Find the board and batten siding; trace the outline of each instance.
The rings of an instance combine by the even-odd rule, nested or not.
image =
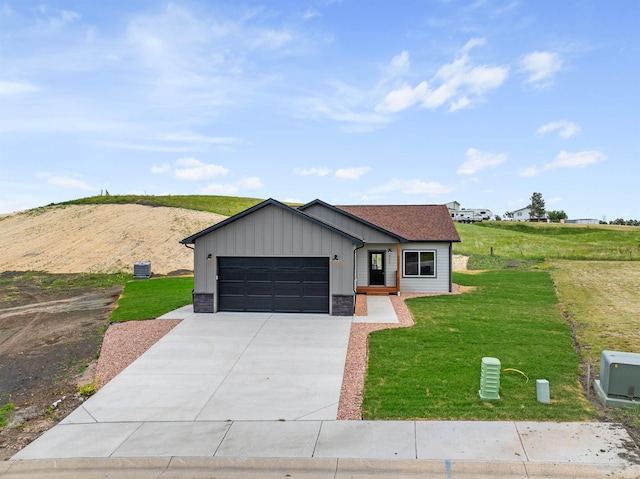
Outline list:
[[[195,276],[194,291],[198,293],[217,293],[216,277],[217,273],[217,256],[238,257],[257,256],[272,257],[284,256],[293,257],[329,257],[330,281],[330,295],[353,295],[353,254],[354,246],[351,240],[320,225],[285,209],[270,205],[238,219],[195,240],[194,269]],[[339,261],[332,261],[333,256],[338,255]],[[214,296],[215,310],[217,310],[217,298]],[[208,254],[212,254],[212,260],[207,260]]]
[[[303,210],[306,213],[320,219],[344,231],[348,231],[353,235],[364,240],[366,243],[396,243],[397,239],[350,217],[345,213],[328,208],[320,204],[315,204]]]
[[[400,292],[450,292],[451,284],[451,252],[450,243],[430,242],[417,242],[413,243],[402,243],[401,248],[400,262],[404,262],[404,251],[436,251],[436,277],[404,277],[402,269],[400,276]]]

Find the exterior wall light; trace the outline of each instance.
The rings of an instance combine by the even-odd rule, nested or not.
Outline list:
[[[206,259],[209,261],[211,261],[213,258],[212,254],[210,253],[208,254]]]
[[[336,254],[334,254],[333,259],[333,261],[339,261],[338,255]]]

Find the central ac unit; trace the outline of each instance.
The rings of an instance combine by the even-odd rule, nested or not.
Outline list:
[[[634,353],[611,351],[606,350],[602,352],[600,374],[600,385],[606,396],[618,398],[632,400],[640,399],[640,354]]]

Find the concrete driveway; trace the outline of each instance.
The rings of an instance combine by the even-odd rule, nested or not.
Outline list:
[[[191,314],[167,335],[103,388],[66,420],[73,422],[87,415],[99,423],[142,421],[281,420],[318,419],[336,419],[339,398],[348,343],[351,318],[338,318],[329,316],[226,313],[216,314]]]

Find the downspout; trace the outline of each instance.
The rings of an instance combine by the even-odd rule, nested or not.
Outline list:
[[[396,286],[397,290],[396,295],[400,296],[401,280],[401,270],[402,266],[401,261],[401,243],[397,243],[396,275]]]
[[[194,288],[192,288],[192,305],[194,301],[195,287],[195,257],[194,259]],[[187,243],[183,243],[183,244],[186,248],[191,249],[195,252],[195,247],[190,247]]]
[[[449,293],[453,293],[452,280],[453,267],[452,252],[452,242],[450,242],[449,245]]]
[[[353,276],[354,280],[353,286],[354,296],[354,302],[353,306],[355,312],[355,307],[357,292],[357,251],[365,246],[364,242],[363,244],[358,247],[357,246],[354,250],[354,272]]]

